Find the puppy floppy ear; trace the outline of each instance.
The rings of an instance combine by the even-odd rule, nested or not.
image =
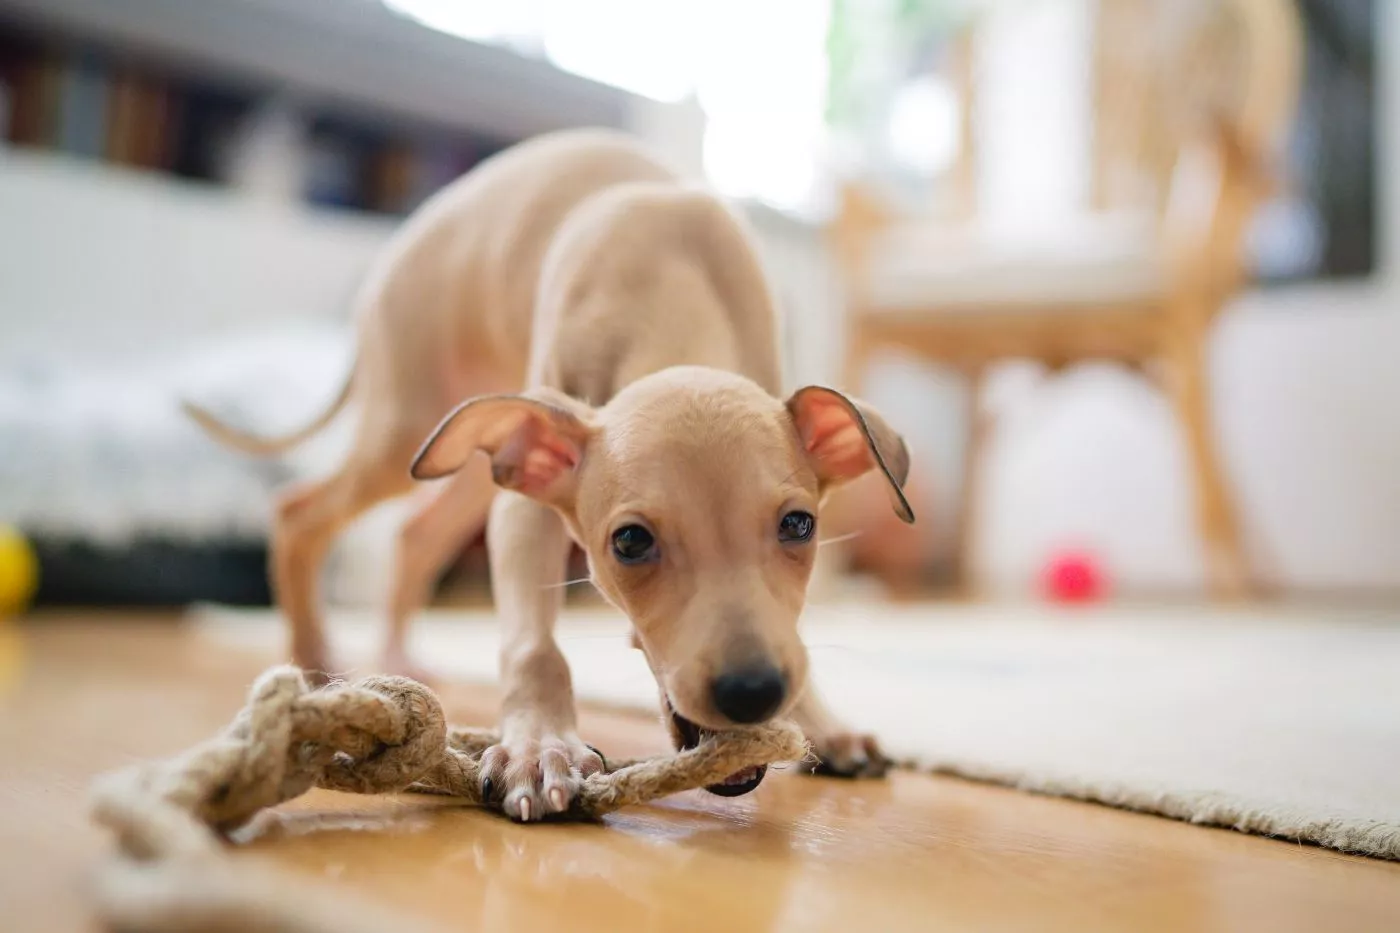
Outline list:
[[[902,490],[910,468],[910,457],[904,441],[875,410],[832,389],[820,386],[809,386],[794,392],[786,404],[804,448],[823,489],[855,479],[873,469],[879,469],[887,482],[894,511],[904,522],[912,524],[916,518]]]
[[[572,496],[575,473],[592,430],[591,408],[553,392],[528,395],[501,395],[477,397],[461,404],[448,414],[423,444],[409,467],[414,480],[436,479],[457,472],[478,449],[491,457],[493,479],[498,485],[551,504],[563,504]]]

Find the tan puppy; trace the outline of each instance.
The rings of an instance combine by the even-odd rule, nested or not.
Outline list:
[[[413,479],[445,481],[434,500],[405,525],[384,661],[402,669],[407,622],[449,557],[486,515],[495,598],[504,623],[502,741],[485,758],[485,783],[523,821],[565,809],[581,778],[602,763],[578,738],[569,669],[553,637],[570,538],[586,551],[596,587],[627,614],[661,690],[678,746],[693,745],[703,732],[792,714],[802,723],[830,771],[849,774],[877,772],[883,764],[872,739],[845,730],[806,686],[807,656],[796,629],[817,542],[815,516],[826,491],[875,468],[886,477],[898,513],[913,521],[900,489],[909,468],[905,444],[877,414],[830,389],[810,386],[782,401],[774,306],[747,232],[719,200],[689,187],[625,136],[602,131],[572,131],[535,139],[491,159],[432,198],[400,231],[360,296],[359,354],[352,378],[333,409],[294,436],[266,441],[236,432],[191,406],[191,413],[214,435],[247,451],[277,450],[318,431],[353,393],[362,406],[354,448],[337,474],[282,497],[273,529],[272,568],[280,605],[290,621],[293,657],[304,666],[331,671],[316,596],[316,575],[333,536],[370,505],[408,491]],[[734,776],[715,792],[742,793],[759,784],[762,771]],[[491,503],[491,479],[505,491]]]

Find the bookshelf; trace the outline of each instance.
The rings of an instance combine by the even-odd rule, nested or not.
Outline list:
[[[397,15],[373,0],[0,0],[0,136],[10,145],[106,162],[116,166],[236,187],[324,206],[400,216],[484,157],[536,133],[576,125],[626,126],[635,104],[630,94],[567,74],[515,53],[447,36]]]

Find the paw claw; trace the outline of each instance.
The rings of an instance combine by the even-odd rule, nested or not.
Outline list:
[[[859,734],[841,733],[816,739],[813,743],[817,761],[805,770],[814,775],[846,778],[879,778],[885,775],[891,763],[881,750],[873,736]]]
[[[552,815],[567,813],[587,774],[601,769],[600,757],[572,735],[527,734],[508,737],[502,744],[491,747],[481,757],[481,772],[484,802],[503,811],[518,822],[536,822],[548,820]]]

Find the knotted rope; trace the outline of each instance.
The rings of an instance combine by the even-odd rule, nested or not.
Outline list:
[[[362,905],[348,906],[344,897],[310,893],[305,883],[291,885],[271,875],[232,867],[225,854],[225,837],[265,809],[298,797],[315,787],[362,794],[420,792],[446,795],[499,810],[499,800],[482,800],[478,758],[497,738],[486,730],[448,727],[439,699],[424,685],[402,677],[369,677],[357,683],[310,689],[300,669],[278,666],[254,683],[248,702],[224,733],[169,760],[139,765],[101,778],[93,790],[93,818],[115,832],[120,856],[98,879],[98,912],[111,928],[136,933],[194,930],[261,930],[309,933],[384,931],[385,919]],[[717,782],[749,767],[806,757],[807,744],[794,725],[780,724],[709,737],[696,748],[668,756],[615,765],[612,770],[587,777],[563,819],[593,819],[624,807]],[[402,918],[393,918],[390,929],[408,929]]]

